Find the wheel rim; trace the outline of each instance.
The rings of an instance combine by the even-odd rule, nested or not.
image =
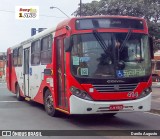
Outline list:
[[[49,95],[48,97],[47,95],[46,102],[46,107],[49,112],[53,111],[54,107],[53,109],[53,100],[51,95]]]

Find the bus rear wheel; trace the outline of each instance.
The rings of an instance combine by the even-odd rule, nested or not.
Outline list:
[[[23,101],[24,99],[20,94],[20,89],[18,83],[16,86],[16,96],[18,101]]]
[[[53,103],[53,99],[51,94],[49,90],[46,90],[44,98],[45,112],[46,110],[47,114],[53,117],[57,117],[59,114],[59,112],[54,108]]]

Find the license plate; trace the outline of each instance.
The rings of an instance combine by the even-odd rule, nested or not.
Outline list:
[[[109,110],[122,110],[124,106],[122,105],[110,105],[109,108]]]

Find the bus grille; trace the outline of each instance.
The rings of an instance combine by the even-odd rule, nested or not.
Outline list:
[[[136,88],[138,84],[137,83],[135,84],[117,84],[103,85],[93,85],[93,86],[97,91],[102,92],[125,92],[132,91]]]

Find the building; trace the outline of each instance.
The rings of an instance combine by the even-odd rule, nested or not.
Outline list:
[[[6,65],[5,67],[6,63],[6,53],[2,52],[0,52],[0,78],[3,78],[4,80],[5,76],[5,69]]]
[[[158,74],[160,77],[160,50],[155,53],[154,54],[154,60],[152,60],[152,73],[154,74]]]

